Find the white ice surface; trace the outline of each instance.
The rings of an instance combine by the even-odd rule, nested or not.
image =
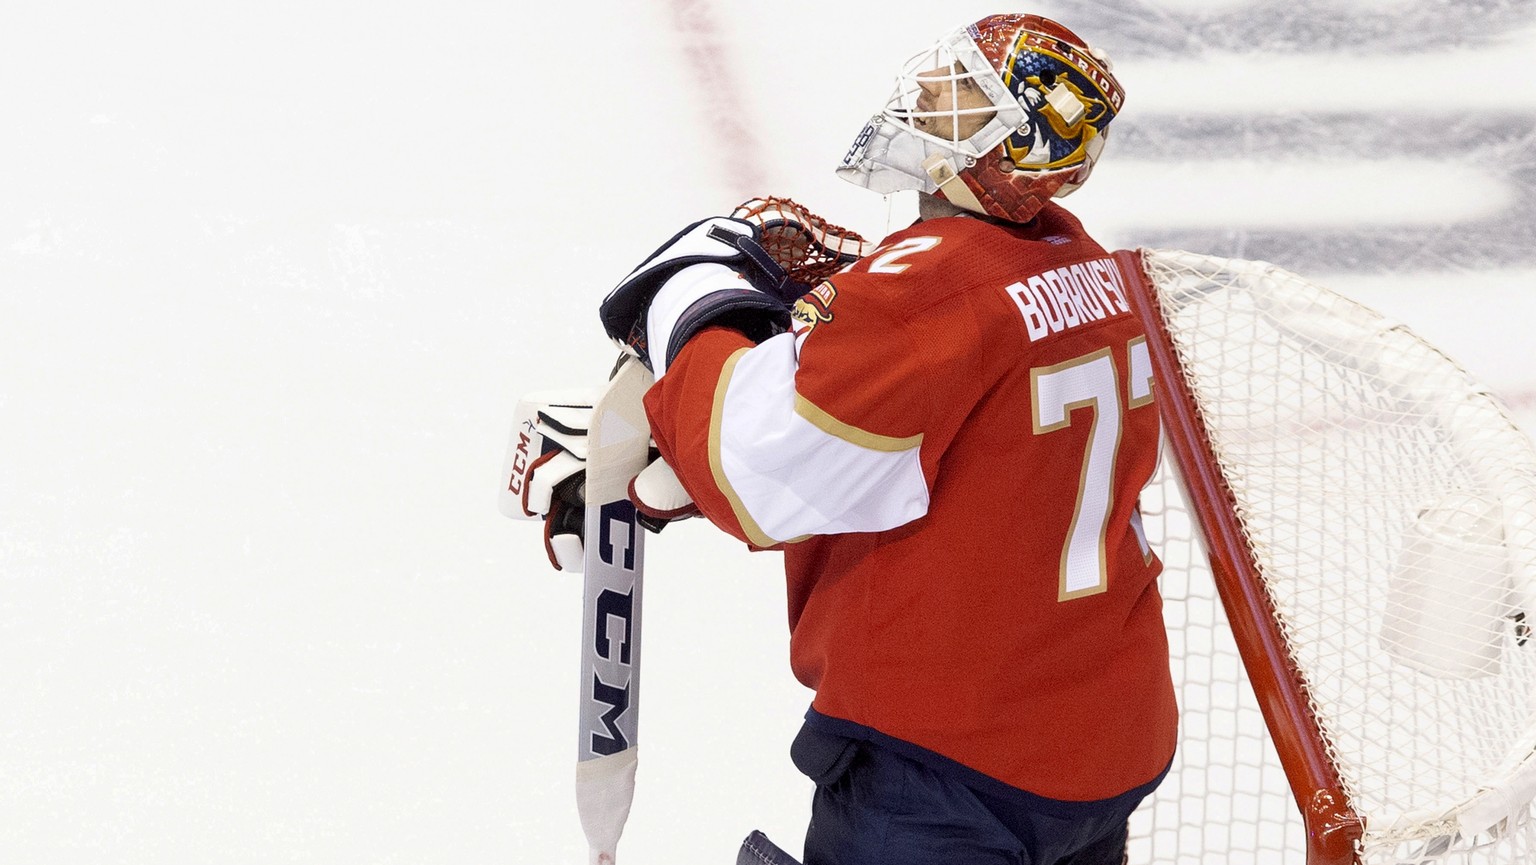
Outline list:
[[[548,569],[535,528],[497,514],[495,485],[514,404],[521,392],[599,382],[614,356],[594,317],[600,295],[676,227],[761,192],[789,194],[870,235],[906,218],[910,202],[887,203],[830,175],[860,123],[883,102],[896,68],[944,28],[996,10],[981,4],[660,3],[500,4],[456,1],[153,2],[12,4],[0,34],[0,460],[0,863],[556,863],[585,857],[572,794],[580,584]],[[646,595],[641,760],[637,799],[619,855],[624,862],[725,863],[754,826],[798,852],[810,792],[785,753],[809,695],[791,679],[778,557],[751,554],[696,521],[651,538]],[[1533,270],[1527,265],[1388,279],[1342,273],[1330,281],[1405,321],[1531,410]],[[1134,245],[1138,227],[1219,209],[1225,222],[1294,225],[1307,212],[1257,165],[1243,207],[1231,204],[1241,165],[1205,175],[1177,162],[1115,161],[1112,149],[1094,182],[1068,202],[1111,245]],[[1295,110],[1295,92],[1262,57],[1255,72],[1228,78],[1193,58],[1172,67],[1230,100],[1234,82],[1252,103]],[[1454,100],[1467,69],[1446,81],[1382,59],[1367,74],[1397,104]],[[1129,112],[1180,105],[1163,60],[1126,59]],[[1439,155],[1432,134],[1424,156],[1475,187],[1451,201],[1457,219],[1504,195],[1496,174]],[[1306,187],[1329,230],[1340,213],[1370,219],[1345,180]],[[1407,159],[1370,169],[1373,184],[1418,183]],[[1536,96],[1523,70],[1500,105],[1532,109]],[[1423,221],[1408,195],[1387,215]]]

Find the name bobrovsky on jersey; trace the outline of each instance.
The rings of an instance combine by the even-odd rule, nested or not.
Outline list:
[[[1056,268],[1011,284],[1005,289],[1023,316],[1032,343],[1044,337],[1130,311],[1123,276],[1109,257]]]

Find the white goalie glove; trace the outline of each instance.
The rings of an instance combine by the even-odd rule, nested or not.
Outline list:
[[[592,389],[538,391],[524,396],[518,403],[503,469],[499,508],[504,515],[516,519],[543,520],[546,555],[557,570],[579,573],[583,570],[583,550],[587,438],[594,402],[600,391]],[[654,452],[652,462],[629,483],[630,497],[641,515],[639,523],[654,533],[671,521],[696,515],[698,510],[674,473]]]

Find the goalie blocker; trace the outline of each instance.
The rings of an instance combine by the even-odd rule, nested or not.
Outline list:
[[[545,552],[555,570],[582,573],[585,535],[583,511],[586,501],[586,473],[590,425],[597,391],[589,389],[536,391],[522,397],[515,410],[515,419],[503,466],[503,484],[498,503],[500,513],[516,520],[543,520]],[[649,531],[658,532],[669,522],[695,515],[698,511],[672,471],[651,449],[648,466],[628,481],[628,496],[639,511],[638,522]],[[638,404],[643,390],[628,396]]]

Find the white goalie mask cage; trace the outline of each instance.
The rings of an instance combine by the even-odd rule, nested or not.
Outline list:
[[[1024,111],[964,27],[950,33],[928,49],[908,59],[896,79],[895,88],[882,111],[873,117],[859,134],[837,171],[843,178],[882,194],[904,191],[936,192],[945,164],[951,176],[972,165],[983,155],[996,148],[1027,119]],[[920,111],[917,104],[925,83],[957,87],[963,81],[972,81],[991,102],[990,107]],[[963,116],[979,114],[993,115],[981,129],[962,141],[920,131],[911,121],[918,118],[938,118],[940,128],[959,129]]]

